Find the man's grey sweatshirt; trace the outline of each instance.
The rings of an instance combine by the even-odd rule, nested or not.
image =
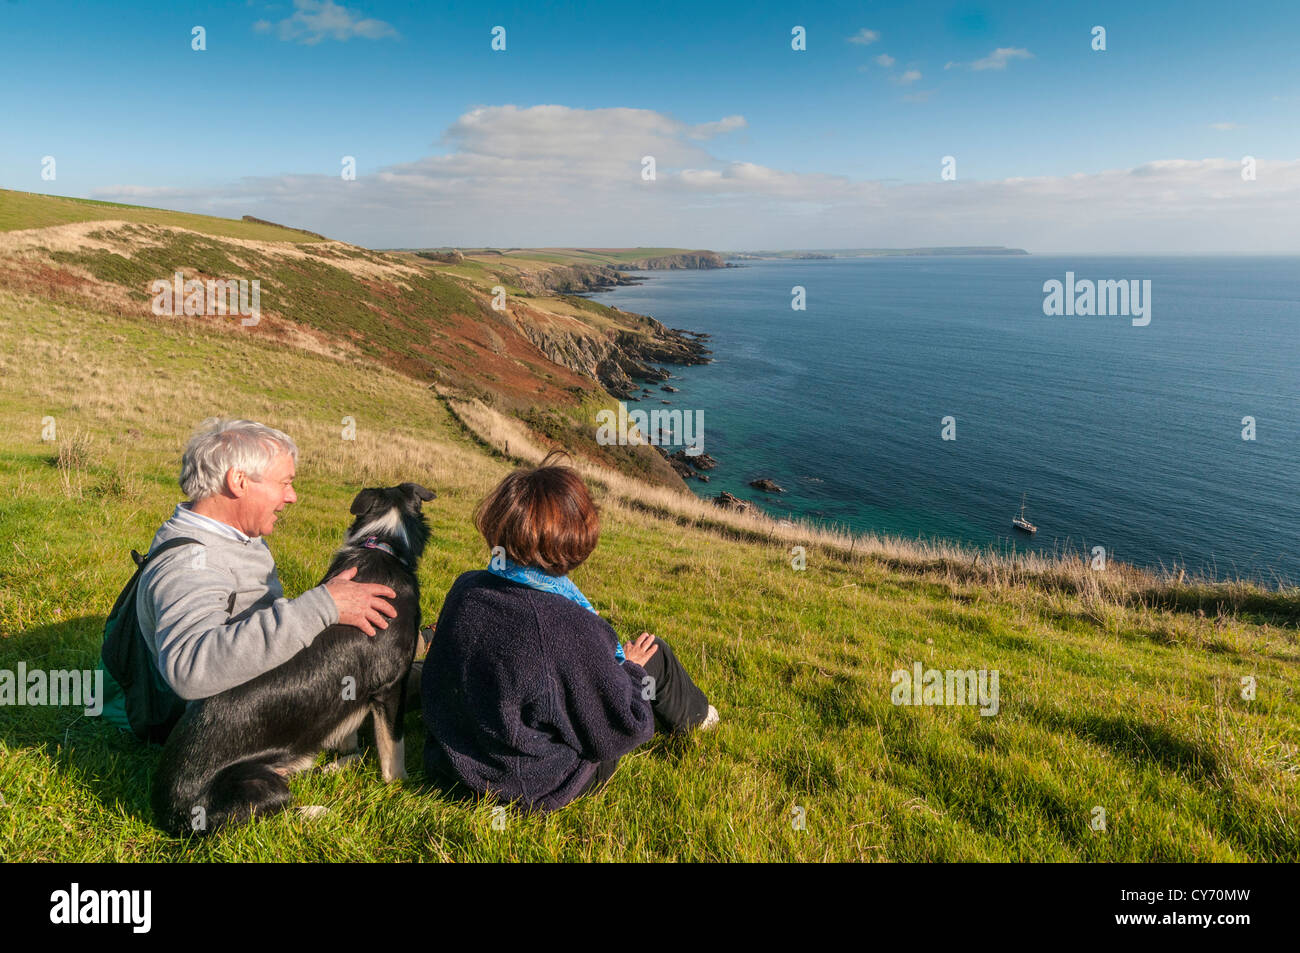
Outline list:
[[[325,628],[338,622],[337,604],[322,584],[291,600],[285,599],[271,553],[261,536],[241,541],[174,518],[164,523],[151,542],[151,551],[168,538],[182,537],[196,539],[200,545],[178,545],[148,563],[138,588],[137,607],[140,626],[164,678],[181,699],[192,700],[208,697],[243,683],[279,665],[310,644]]]

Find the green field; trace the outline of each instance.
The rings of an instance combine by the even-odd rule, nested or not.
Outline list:
[[[1253,612],[1183,611],[1089,597],[1029,582],[997,586],[810,546],[805,570],[794,570],[788,548],[658,516],[600,492],[604,516],[602,543],[574,580],[625,637],[647,629],[669,640],[722,714],[718,730],[682,739],[658,738],[626,759],[606,790],[547,817],[508,812],[504,830],[493,826],[492,804],[459,805],[422,786],[418,716],[409,718],[408,782],[384,786],[372,756],[338,773],[309,772],[291,782],[296,803],[328,806],[320,818],[285,813],[190,845],[153,829],[147,789],[157,755],[71,707],[0,709],[0,858],[8,860],[923,860],[1300,860],[1300,679],[1294,593],[1258,598]],[[105,615],[131,568],[129,548],[143,548],[176,501],[179,449],[197,421],[217,413],[254,417],[288,431],[300,442],[299,503],[287,511],[270,542],[290,596],[316,584],[348,521],[347,505],[360,486],[417,480],[440,493],[427,508],[435,533],[420,573],[425,615],[433,620],[451,580],[487,558],[469,520],[474,504],[511,464],[469,437],[427,385],[370,362],[324,357],[195,320],[123,317],[0,291],[0,668],[92,668]],[[993,718],[961,706],[902,707],[891,704],[891,672],[916,663],[936,669],[991,669],[1000,672],[1000,705]],[[356,418],[356,441],[341,439],[343,416]],[[1254,701],[1241,697],[1246,675],[1258,684]],[[55,440],[42,441],[44,418],[54,418]],[[1105,810],[1105,831],[1091,827],[1098,806]]]
[[[284,241],[300,243],[322,241],[319,237],[297,229],[231,219],[78,198],[70,198],[0,189],[0,232],[105,220],[123,220],[137,223],[184,228],[219,237],[266,241]]]

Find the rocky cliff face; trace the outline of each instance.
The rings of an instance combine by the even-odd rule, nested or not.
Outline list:
[[[453,264],[460,264],[464,262],[465,258],[464,254],[457,249],[451,249],[444,252],[436,251],[418,251],[414,253],[419,257],[442,263]]]
[[[608,266],[578,264],[574,265],[555,265],[546,270],[533,273],[521,271],[514,279],[526,292],[539,295],[556,292],[568,294],[607,290],[616,286],[638,284],[640,279],[627,276]]]
[[[647,317],[648,330],[644,332],[623,330],[607,333],[591,330],[585,333],[530,319],[526,311],[513,316],[516,328],[551,361],[598,382],[613,396],[623,399],[635,397],[639,389],[636,381],[662,381],[671,375],[661,364],[690,365],[705,364],[711,360],[711,352],[705,345],[708,335],[668,328]]]
[[[724,259],[714,252],[703,251],[647,258],[637,261],[616,265],[619,271],[638,270],[715,269],[729,267]]]
[[[639,389],[637,381],[663,381],[672,375],[662,365],[691,365],[709,363],[711,351],[704,345],[709,336],[668,327],[645,315],[622,314],[633,326],[602,331],[588,325],[561,323],[528,307],[516,308],[510,319],[517,330],[551,361],[600,383],[610,394],[621,399],[636,399]],[[664,270],[727,267],[722,258],[713,252],[695,252],[649,258],[615,267],[587,264],[556,265],[516,275],[513,280],[532,295],[570,294],[636,283],[643,279],[623,274],[624,269]]]
[[[722,257],[712,252],[704,251],[646,258],[613,266],[590,264],[553,265],[534,272],[523,271],[514,278],[522,288],[532,294],[555,292],[570,294],[606,290],[617,286],[641,283],[642,278],[626,274],[630,271],[655,270],[708,269],[729,267]]]

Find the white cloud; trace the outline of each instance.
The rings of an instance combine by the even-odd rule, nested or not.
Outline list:
[[[908,85],[921,79],[923,74],[919,71],[914,69],[909,69],[900,75],[892,78],[893,82],[903,85]]]
[[[1033,58],[1033,54],[1026,49],[1020,48],[997,48],[988,56],[978,60],[971,64],[971,69],[976,70],[994,69],[999,70],[1005,69],[1011,59]]]
[[[397,30],[385,21],[366,17],[359,12],[337,4],[330,0],[294,0],[295,12],[275,25],[264,19],[254,23],[254,31],[266,33],[275,29],[280,39],[313,46],[326,39],[346,41],[352,38],[379,39],[398,36]]]
[[[881,54],[875,58],[875,62],[882,67],[889,68],[895,64],[896,60],[891,56],[887,54]]]
[[[98,191],[95,196],[231,216],[250,214],[374,247],[568,245],[709,247],[717,249],[875,247],[1001,243],[1041,251],[1156,252],[1300,252],[1300,218],[1276,215],[1277,208],[1300,206],[1300,160],[1258,160],[1258,180],[1242,182],[1239,159],[1158,160],[1133,168],[1050,177],[941,181],[936,157],[933,178],[904,184],[771,168],[739,156],[723,157],[705,150],[702,140],[720,130],[743,128],[742,116],[693,125],[651,110],[502,106],[483,107],[462,115],[442,136],[444,151],[342,182],[336,167],[314,173],[252,178],[205,190],[120,186]],[[641,158],[655,156],[657,179],[643,181]]]
[[[869,45],[880,40],[880,32],[862,27],[855,35],[848,38],[848,42],[860,45]]]
[[[907,93],[902,98],[904,102],[923,103],[928,102],[935,92],[934,90],[919,90]]]
[[[747,124],[743,116],[738,115],[726,116],[719,121],[700,124],[693,127],[688,135],[695,139],[707,139],[739,129],[745,128]]]

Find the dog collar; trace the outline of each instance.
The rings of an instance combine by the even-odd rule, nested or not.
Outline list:
[[[361,544],[364,548],[379,549],[386,552],[391,555],[396,556],[396,554],[390,545],[380,540],[374,536],[369,536]]]
[[[395,558],[405,566],[409,567],[406,561],[395,552],[391,546],[374,536],[369,536],[360,545],[365,548],[381,550],[387,553]]]

